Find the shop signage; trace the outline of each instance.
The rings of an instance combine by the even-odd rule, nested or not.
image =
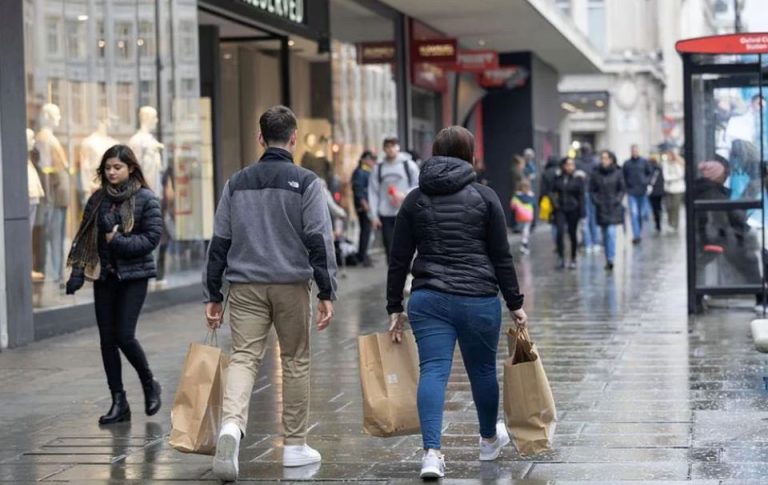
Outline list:
[[[481,73],[487,70],[499,69],[498,56],[496,52],[491,50],[459,50],[457,56],[457,60],[454,66],[445,66],[445,69],[462,72],[476,72]]]
[[[478,75],[478,82],[481,87],[486,88],[497,88],[506,87],[510,89],[518,87],[524,86],[528,79],[529,74],[528,70],[521,66],[506,66],[502,68],[492,70],[488,70]]]
[[[444,69],[438,65],[429,63],[422,63],[413,64],[412,75],[412,85],[425,89],[438,92],[446,92],[448,87],[446,73]]]
[[[457,55],[458,51],[456,39],[432,39],[428,40],[416,40],[412,41],[412,63],[442,63],[455,64],[457,60]]]
[[[678,41],[676,44],[676,48],[679,53],[704,54],[764,54],[768,53],[768,33],[745,33],[743,34],[732,34],[691,39]]]
[[[291,22],[300,24],[304,22],[305,4],[304,0],[240,0],[251,6],[282,18]]]
[[[382,42],[367,42],[359,43],[357,48],[358,58],[358,64],[386,64],[395,63],[396,57],[396,47],[394,41],[384,41]]]

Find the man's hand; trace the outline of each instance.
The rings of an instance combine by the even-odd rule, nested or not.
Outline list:
[[[376,218],[371,221],[372,227],[373,230],[377,231],[381,229],[382,228],[382,224],[380,220],[381,219]]]
[[[221,327],[222,323],[223,315],[223,307],[222,303],[218,302],[207,302],[205,308],[205,315],[207,323],[208,329],[215,330]]]
[[[332,301],[328,300],[321,300],[318,305],[317,311],[316,322],[318,330],[322,331],[329,326],[334,315],[334,310]]]
[[[528,322],[528,318],[526,312],[522,308],[512,312],[513,319],[515,324],[517,328],[521,330],[527,328]]]
[[[390,323],[389,332],[393,343],[400,343],[402,340],[404,324],[407,319],[406,315],[403,313],[394,313],[389,315]]]

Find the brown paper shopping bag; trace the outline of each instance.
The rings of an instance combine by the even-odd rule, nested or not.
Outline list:
[[[361,385],[363,394],[364,430],[372,436],[385,437],[412,434],[418,434],[420,427],[416,401],[419,372],[418,352],[412,331],[404,331],[402,342],[392,343],[389,333],[379,333],[358,337]]]
[[[171,420],[172,428],[170,433],[169,444],[178,451],[208,455],[214,454],[222,416],[222,405],[224,390],[224,371],[229,360],[217,345],[213,346],[199,343],[191,343],[184,364],[171,412]]]
[[[530,340],[527,330],[521,331],[510,330],[508,334],[510,356],[504,363],[504,380],[503,399],[506,424],[512,435],[514,444],[521,455],[536,454],[551,449],[556,423],[556,409],[549,382],[535,346]]]

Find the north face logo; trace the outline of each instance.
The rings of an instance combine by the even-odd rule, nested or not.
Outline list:
[[[291,187],[295,189],[298,189],[300,186],[299,182],[295,181],[289,181],[288,184]]]

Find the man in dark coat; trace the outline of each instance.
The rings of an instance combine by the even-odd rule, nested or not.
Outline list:
[[[633,244],[639,244],[642,239],[642,225],[646,209],[648,205],[648,197],[647,192],[652,172],[652,168],[647,160],[640,156],[638,145],[632,145],[631,150],[631,158],[625,161],[623,167],[624,180],[628,197],[633,234]]]

